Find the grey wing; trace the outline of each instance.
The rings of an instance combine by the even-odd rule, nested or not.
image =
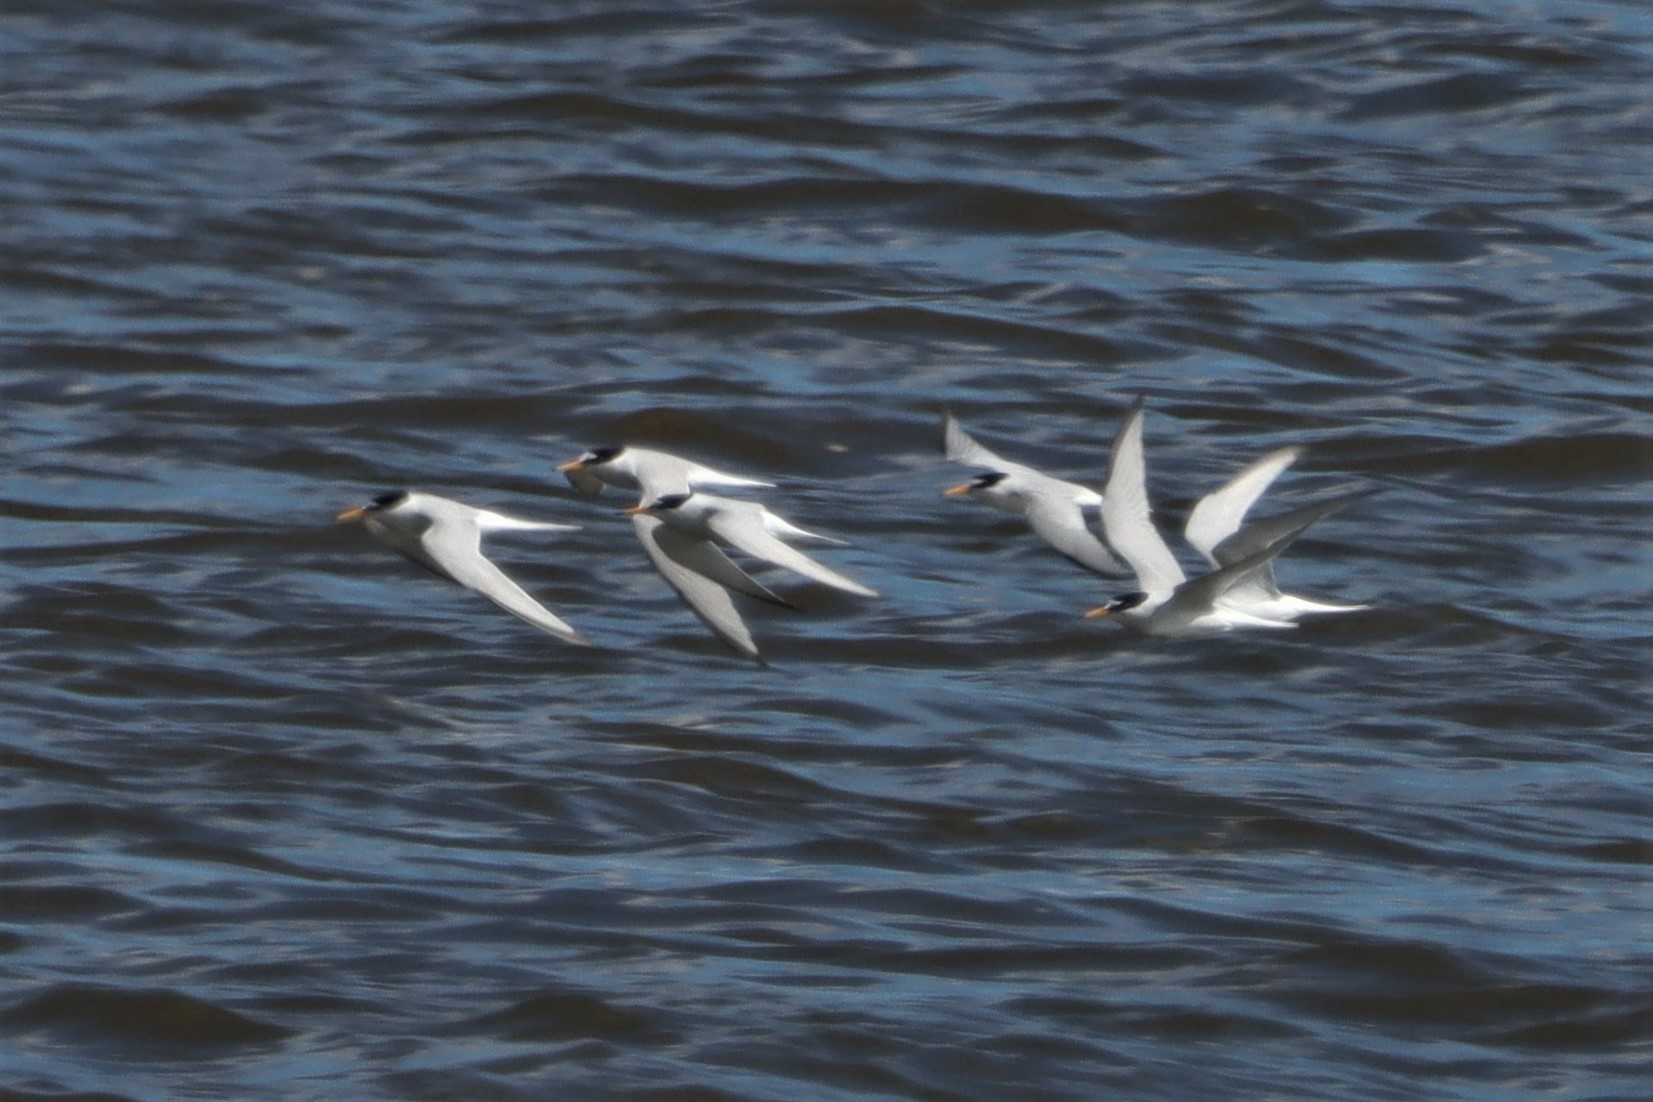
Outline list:
[[[825,585],[863,596],[877,596],[876,591],[861,585],[810,558],[771,534],[765,529],[761,514],[741,512],[719,514],[708,521],[709,528],[718,538],[736,548],[761,560],[792,571]]]
[[[564,472],[565,477],[579,495],[586,498],[595,498],[600,495],[605,485],[604,481],[588,471],[582,470],[569,470]]]
[[[1041,494],[1029,501],[1025,515],[1032,529],[1058,551],[1070,559],[1096,572],[1107,575],[1122,575],[1129,569],[1115,558],[1087,526],[1081,508],[1070,499]]]
[[[730,559],[717,545],[709,540],[667,527],[667,533],[660,536],[657,541],[663,541],[677,562],[723,587],[769,603],[789,608],[797,608],[795,604],[772,591]]]
[[[445,522],[432,525],[421,538],[421,546],[430,563],[462,585],[480,594],[498,606],[532,625],[573,643],[591,645],[573,627],[551,612],[524,591],[480,552],[480,530],[472,523]]]
[[[1191,618],[1204,614],[1231,590],[1252,584],[1274,559],[1291,541],[1290,537],[1255,553],[1187,582],[1179,587],[1170,599],[1161,607],[1164,613],[1173,616],[1181,612]]]
[[[1311,525],[1342,510],[1352,504],[1378,492],[1377,488],[1367,488],[1296,509],[1280,515],[1252,522],[1219,543],[1212,552],[1215,559],[1225,565],[1245,559],[1262,549],[1283,541],[1289,543]]]
[[[704,549],[718,550],[708,542],[670,528],[657,518],[645,515],[637,515],[632,518],[634,529],[655,567],[699,619],[721,639],[746,655],[761,662],[762,658],[728,591],[699,570],[707,561]]]
[[[1132,566],[1143,589],[1150,592],[1168,592],[1184,582],[1186,576],[1153,524],[1146,487],[1146,475],[1142,441],[1143,401],[1139,398],[1121,426],[1113,445],[1101,509],[1103,531],[1109,545]]]
[[[1222,567],[1187,584],[1177,594],[1175,600],[1186,599],[1201,606],[1209,606],[1237,587],[1258,585],[1278,596],[1270,571],[1272,561],[1315,522],[1341,510],[1354,502],[1377,493],[1376,489],[1365,489],[1294,510],[1280,516],[1252,523],[1216,548],[1219,558],[1228,557]],[[1250,552],[1242,555],[1237,552],[1249,546]]]
[[[1283,596],[1275,579],[1272,562],[1267,562],[1260,569],[1252,572],[1224,592],[1223,598],[1243,605],[1251,603],[1272,601]]]
[[[1239,529],[1247,513],[1272,482],[1300,456],[1301,448],[1289,447],[1272,452],[1249,465],[1221,487],[1201,499],[1190,512],[1184,530],[1186,540],[1215,565],[1221,565],[1215,554],[1216,547]]]
[[[963,464],[994,470],[1005,470],[1005,461],[966,433],[952,414],[948,411],[944,416],[944,454],[947,459]]]

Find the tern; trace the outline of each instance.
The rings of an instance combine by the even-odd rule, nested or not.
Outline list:
[[[694,492],[665,494],[646,499],[623,512],[631,516],[635,530],[656,568],[702,621],[723,640],[750,657],[763,661],[727,590],[731,589],[777,604],[795,607],[743,571],[717,546],[723,543],[765,562],[788,569],[820,583],[861,596],[877,596],[876,592],[826,567],[791,547],[783,538],[809,538],[841,546],[845,542],[799,528],[757,503]]]
[[[641,491],[647,497],[673,493],[686,493],[699,489],[768,488],[775,484],[730,474],[662,451],[625,445],[594,447],[578,457],[557,467],[580,494],[589,498],[598,496],[605,485]]]
[[[1215,549],[1220,565],[1205,575],[1189,579],[1154,526],[1148,501],[1142,441],[1143,401],[1139,398],[1125,419],[1116,437],[1103,490],[1102,522],[1107,540],[1131,566],[1141,587],[1085,614],[1090,617],[1117,615],[1122,622],[1150,635],[1183,636],[1215,633],[1247,628],[1285,629],[1296,626],[1291,620],[1259,615],[1242,604],[1225,604],[1224,597],[1241,585],[1256,584],[1262,570],[1311,524],[1374,492],[1366,489],[1241,528]]]
[[[1128,571],[1087,526],[1084,510],[1103,505],[1103,495],[1076,483],[1068,482],[1002,458],[969,436],[949,412],[944,419],[944,451],[948,460],[987,469],[987,473],[943,491],[945,496],[972,496],[1003,512],[1024,517],[1035,532],[1064,556],[1100,574],[1123,575]]]
[[[1278,527],[1278,519],[1240,529],[1248,511],[1271,483],[1302,454],[1301,447],[1287,447],[1271,452],[1246,467],[1223,486],[1202,498],[1189,514],[1184,531],[1185,538],[1215,569],[1236,562],[1263,548],[1262,540]],[[1224,593],[1222,603],[1273,620],[1294,620],[1303,615],[1346,612],[1364,610],[1371,606],[1322,603],[1283,593],[1275,582],[1272,562]]]
[[[523,520],[426,493],[399,491],[377,495],[370,504],[345,510],[335,518],[340,522],[360,522],[373,537],[435,573],[476,592],[527,623],[575,644],[590,645],[573,627],[538,603],[480,552],[482,535],[510,531],[568,531],[579,526]]]

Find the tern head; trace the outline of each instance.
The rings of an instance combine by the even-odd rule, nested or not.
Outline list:
[[[559,472],[575,471],[604,465],[618,458],[625,450],[623,445],[597,447],[588,450],[574,460],[560,465],[556,468]]]
[[[958,496],[988,490],[998,485],[1009,476],[1004,472],[989,472],[974,477],[968,482],[951,487],[943,491],[944,496]]]
[[[655,514],[677,510],[687,503],[692,497],[692,493],[672,493],[659,496],[651,500],[645,500],[623,511],[626,514]]]
[[[409,492],[405,490],[389,491],[376,495],[368,505],[348,509],[338,514],[335,519],[339,522],[359,521],[371,514],[393,509],[408,500]]]
[[[1095,608],[1084,614],[1086,618],[1094,618],[1120,614],[1139,607],[1147,600],[1148,594],[1144,592],[1131,592],[1117,597],[1106,605]]]

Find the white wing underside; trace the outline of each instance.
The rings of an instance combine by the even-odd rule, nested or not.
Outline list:
[[[627,448],[633,454],[638,484],[646,501],[664,495],[722,488],[771,488],[774,484],[721,471],[668,453],[636,448]]]
[[[671,494],[688,493],[697,489],[738,488],[770,488],[773,483],[730,474],[666,452],[627,446],[626,451],[630,457],[630,470],[610,468],[605,478],[602,467],[573,469],[564,472],[565,476],[577,492],[590,499],[598,496],[606,484],[628,489],[639,489],[645,499]]]
[[[1102,525],[1107,541],[1132,567],[1143,590],[1151,594],[1169,594],[1185,581],[1186,576],[1153,523],[1147,494],[1145,464],[1142,441],[1143,407],[1140,399],[1125,420],[1115,440],[1106,481],[1103,488]]]
[[[1116,559],[1086,525],[1081,507],[1070,500],[1043,495],[1028,501],[1024,516],[1034,532],[1065,556],[1098,573],[1118,576],[1126,572],[1126,567]]]
[[[656,517],[637,515],[632,517],[634,529],[655,567],[699,619],[720,638],[749,657],[762,661],[754,640],[736,608],[729,592],[708,574],[722,574],[718,560],[745,576],[709,541],[672,529]]]
[[[944,415],[944,454],[947,459],[961,464],[995,470],[1005,470],[1006,461],[971,437],[950,412]]]
[[[1300,456],[1301,448],[1287,447],[1268,454],[1246,467],[1221,487],[1201,499],[1190,512],[1184,530],[1186,540],[1215,566],[1221,565],[1216,555],[1216,547],[1239,529],[1250,509],[1276,478]]]
[[[758,559],[794,572],[825,585],[862,596],[877,596],[875,591],[856,582],[817,562],[785,543],[770,532],[763,516],[749,511],[724,511],[711,516],[707,522],[708,528],[718,539]]]
[[[602,479],[588,470],[580,469],[571,469],[563,472],[567,480],[579,495],[589,499],[598,497],[606,484]]]
[[[590,645],[575,629],[531,597],[480,552],[481,524],[438,519],[418,538],[424,564],[451,578],[459,584],[480,594],[501,608],[534,626],[571,642]],[[515,522],[511,527],[542,527],[532,522]],[[490,513],[493,518],[508,521],[513,519]]]
[[[571,531],[578,530],[580,526],[560,523],[525,520],[489,510],[474,510],[472,520],[483,534],[524,531]]]
[[[807,539],[830,545],[841,546],[850,546],[848,541],[803,529],[789,522],[765,508],[761,508],[761,517],[763,528],[769,534],[778,538],[798,538]]]
[[[687,480],[692,488],[702,488],[711,489],[737,487],[756,488],[773,488],[776,483],[744,477],[721,471],[696,463],[690,462],[688,466]]]

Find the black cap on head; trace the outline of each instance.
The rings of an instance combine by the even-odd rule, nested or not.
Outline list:
[[[996,485],[1008,476],[1005,472],[989,472],[974,477],[969,484],[974,489],[986,489]]]
[[[687,502],[692,495],[687,493],[675,493],[658,497],[651,504],[650,508],[656,510],[671,510],[679,508]]]
[[[1110,614],[1116,614],[1139,606],[1146,600],[1148,595],[1144,592],[1131,592],[1117,597],[1105,607]]]
[[[624,451],[624,445],[594,447],[580,457],[580,462],[588,466],[598,465],[612,461]]]
[[[374,497],[370,509],[377,510],[392,508],[406,500],[409,492],[405,490],[383,492]]]

